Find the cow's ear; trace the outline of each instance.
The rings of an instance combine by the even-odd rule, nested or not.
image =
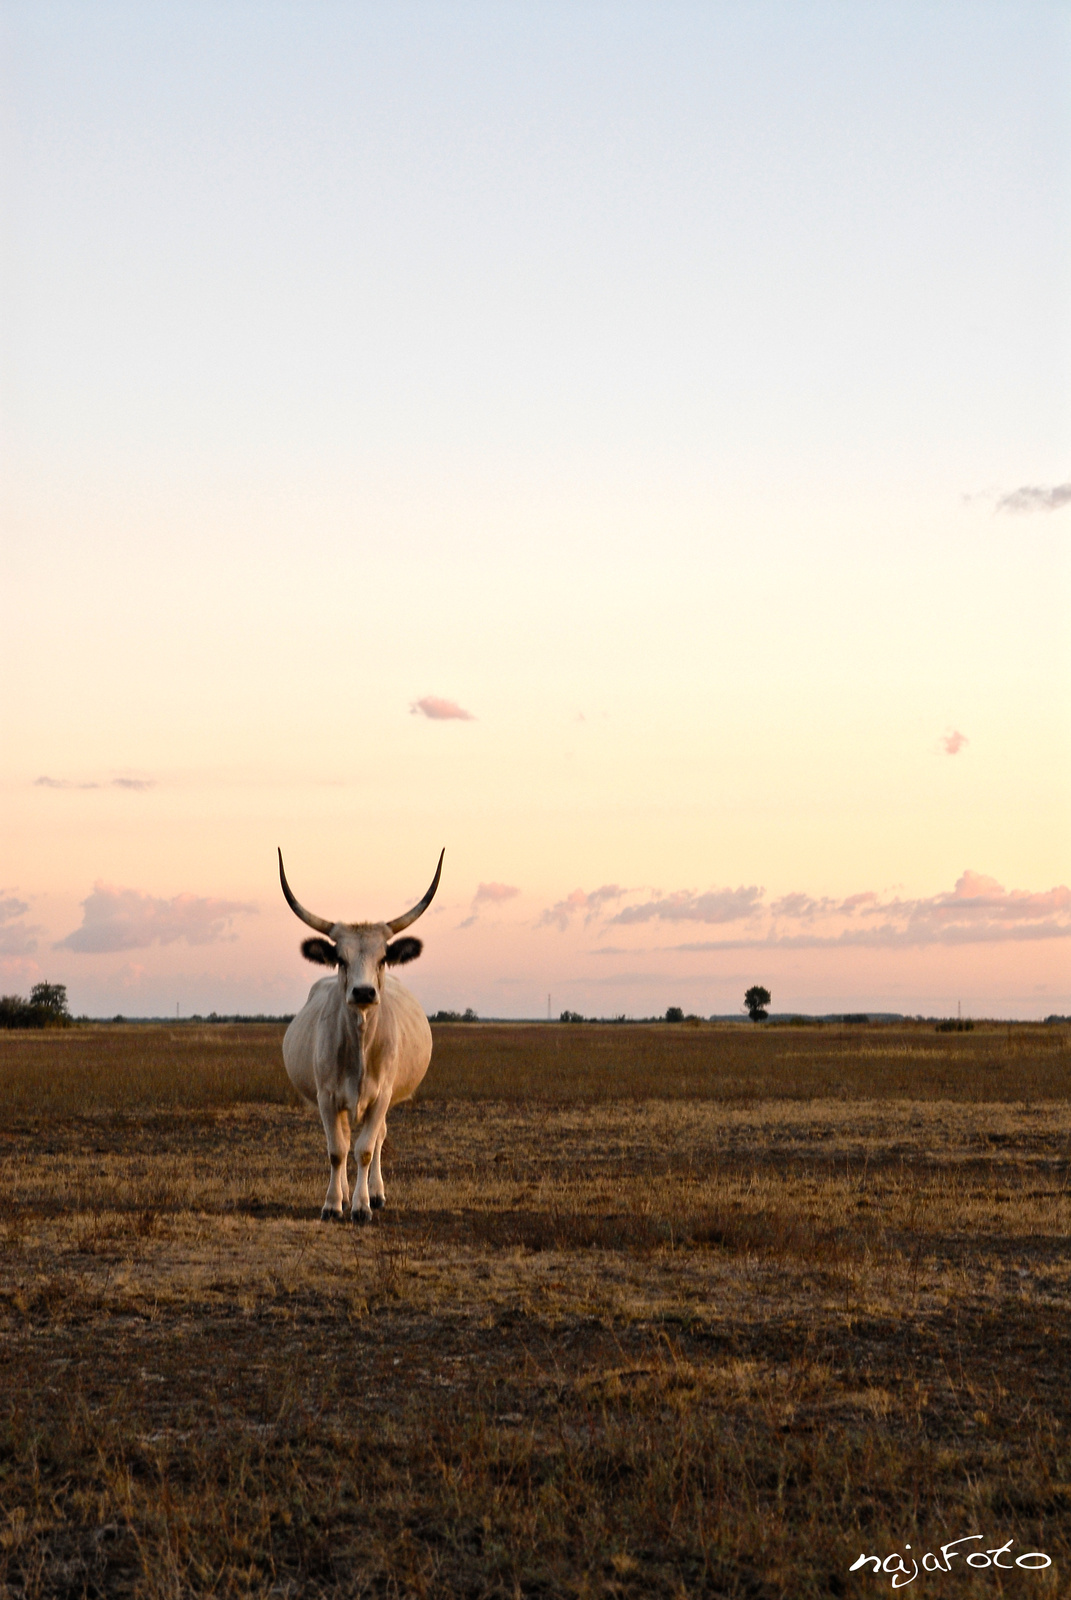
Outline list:
[[[387,946],[385,957],[387,964],[392,966],[407,963],[417,958],[421,954],[423,946],[421,940],[415,937],[408,936],[394,941]]]
[[[301,952],[308,961],[327,966],[337,966],[339,958],[337,947],[328,940],[319,938],[308,938],[301,944]]]

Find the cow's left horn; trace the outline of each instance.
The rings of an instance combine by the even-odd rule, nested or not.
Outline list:
[[[331,921],[318,916],[307,911],[297,900],[290,889],[285,874],[280,847],[278,850],[280,879],[283,892],[290,907],[298,917],[311,927],[324,934],[330,934],[335,924]]]
[[[435,894],[439,883],[445,851],[443,847],[432,883],[422,899],[409,911],[403,915],[391,920],[387,924],[393,935],[401,932],[419,917],[427,909]]]

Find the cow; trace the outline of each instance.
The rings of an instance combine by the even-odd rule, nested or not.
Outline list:
[[[432,1051],[431,1029],[420,1003],[386,968],[408,963],[420,955],[423,943],[415,937],[395,938],[424,912],[437,892],[445,849],[441,852],[434,879],[422,899],[407,913],[381,923],[337,923],[310,913],[298,902],[288,885],[279,849],[279,872],[283,893],[294,914],[324,937],[304,940],[301,953],[312,962],[336,968],[336,974],[314,982],[305,1005],[289,1025],[282,1044],[287,1075],[301,1095],[318,1106],[325,1131],[331,1172],[321,1220],[339,1220],[351,1195],[346,1162],[352,1146],[356,1164],[356,1182],[349,1214],[354,1223],[364,1224],[386,1203],[381,1161],[388,1108],[411,1097],[426,1074]]]

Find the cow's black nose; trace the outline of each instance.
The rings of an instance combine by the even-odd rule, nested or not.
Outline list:
[[[353,1003],[359,1006],[366,1006],[374,1003],[377,997],[375,988],[369,984],[362,986],[356,986],[352,989],[350,998]]]

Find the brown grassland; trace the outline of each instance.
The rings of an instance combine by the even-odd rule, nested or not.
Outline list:
[[[913,1595],[1071,1595],[1071,1285],[1069,1172],[1071,1029],[996,1025],[941,1036],[923,1025],[854,1027],[442,1025],[421,1097],[392,1116],[385,1162],[389,1207],[368,1229],[318,1223],[328,1168],[317,1114],[295,1103],[281,1067],[279,1027],[185,1024],[0,1034],[0,1596],[278,1597],[742,1597],[769,1600],[892,1593],[892,1576],[848,1570],[860,1553],[917,1555],[965,1535],[1052,1557],[1047,1570],[989,1567],[918,1573]]]

